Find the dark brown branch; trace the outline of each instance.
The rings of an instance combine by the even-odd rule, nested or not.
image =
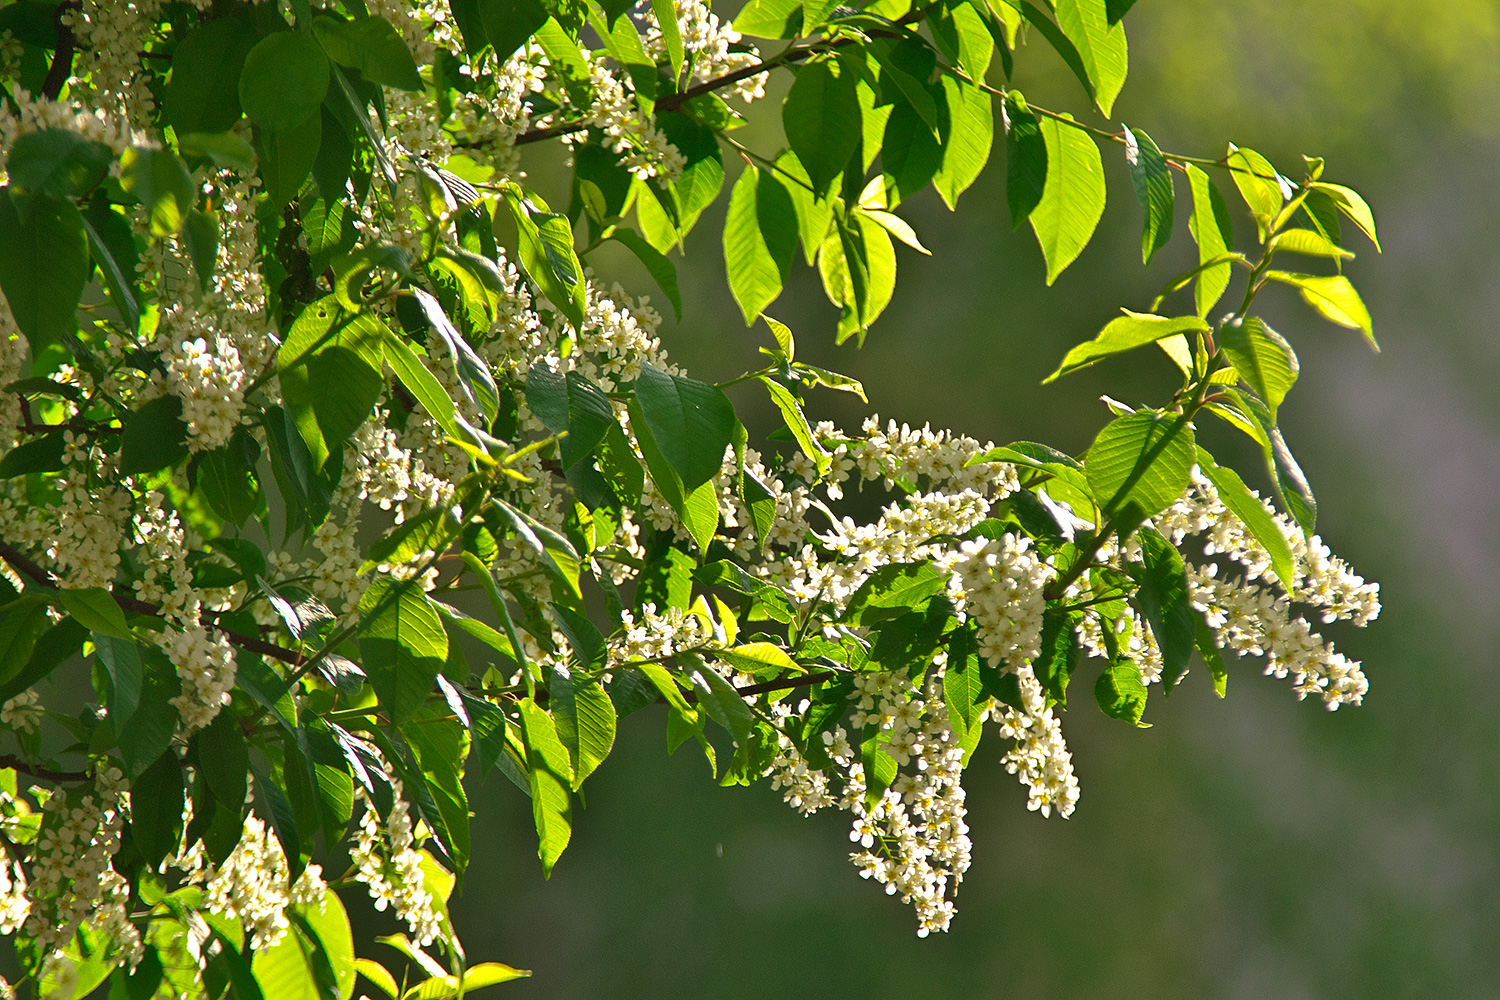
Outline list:
[[[803,675],[795,678],[783,677],[769,681],[737,688],[739,694],[746,697],[768,692],[794,689],[799,687],[810,686],[835,679],[838,675],[830,671],[820,673]]]
[[[225,628],[214,621],[209,614],[200,615],[200,623],[219,632],[234,646],[297,666],[303,662],[303,653]],[[50,589],[61,589],[51,574],[7,543],[0,542],[0,557],[40,586]],[[112,593],[113,600],[125,611],[159,618],[164,617],[159,605]]]
[[[31,764],[14,755],[0,755],[0,768],[10,768],[32,777],[59,783],[91,780],[92,776],[87,772],[58,771]]]
[[[59,5],[54,12],[54,23],[58,44],[43,82],[42,93],[47,100],[54,101],[59,97],[64,86],[72,74],[72,66],[76,43],[73,32],[64,19],[67,13],[81,9],[81,0],[70,0]]]

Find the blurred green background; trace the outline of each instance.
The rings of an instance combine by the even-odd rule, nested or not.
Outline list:
[[[1500,343],[1493,318],[1500,304],[1500,7],[1491,0],[1171,3],[1143,0],[1128,15],[1132,71],[1115,113],[1171,151],[1217,157],[1228,140],[1258,149],[1295,178],[1303,152],[1328,158],[1328,178],[1357,187],[1376,208],[1385,254],[1358,242],[1348,271],[1368,302],[1384,352],[1375,357],[1355,333],[1322,323],[1287,290],[1268,290],[1262,313],[1300,352],[1304,375],[1282,409],[1283,426],[1321,501],[1319,532],[1363,574],[1381,582],[1385,613],[1369,630],[1332,633],[1372,679],[1365,706],[1329,715],[1247,661],[1232,669],[1227,701],[1217,701],[1199,669],[1168,702],[1153,695],[1143,732],[1102,717],[1083,697],[1063,719],[1084,793],[1070,821],[1027,813],[1022,788],[998,767],[999,741],[987,736],[966,779],[975,858],[951,933],[919,942],[910,910],[857,876],[841,813],[800,819],[768,788],[718,790],[694,750],[666,757],[662,713],[648,708],[624,722],[615,754],[590,782],[567,855],[543,883],[527,801],[499,776],[474,789],[474,867],[456,913],[472,960],[495,959],[535,970],[535,979],[503,988],[516,997],[1398,998],[1500,996],[1500,731],[1494,675],[1500,616]],[[931,195],[902,207],[934,258],[901,249],[897,297],[862,349],[832,347],[834,313],[806,268],[771,311],[799,332],[799,353],[863,380],[880,415],[960,429],[983,440],[1037,439],[1080,452],[1107,418],[1101,391],[1135,404],[1161,400],[1169,363],[1151,351],[1039,386],[1069,346],[1090,337],[1123,305],[1139,309],[1192,257],[1179,182],[1178,235],[1147,271],[1139,262],[1139,215],[1117,146],[1105,149],[1111,199],[1095,241],[1050,290],[1031,233],[1009,229],[1002,151],[952,215]],[[716,217],[704,219],[680,263],[687,318],[663,333],[672,355],[698,377],[725,379],[752,362],[765,331],[745,329],[725,289]],[[1033,44],[1019,56],[1016,83],[1036,104],[1078,112],[1085,98],[1051,52]],[[864,407],[830,393],[814,397],[809,412],[856,427]],[[754,432],[772,426],[753,392],[735,396]],[[1251,470],[1257,460],[1226,435],[1207,444]],[[567,184],[538,158],[531,177],[544,191]],[[620,272],[638,293],[651,285],[628,267]]]

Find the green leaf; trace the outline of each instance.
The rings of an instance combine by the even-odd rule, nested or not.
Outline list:
[[[188,133],[216,134],[228,132],[241,119],[242,109],[239,93],[239,83],[248,54],[257,42],[256,32],[246,22],[234,17],[221,17],[201,24],[184,36],[172,52],[171,75],[163,90],[162,109],[164,120],[181,136]]]
[[[1227,253],[1233,247],[1232,226],[1226,203],[1207,174],[1189,163],[1185,169],[1191,188],[1194,208],[1190,223],[1190,232],[1199,249],[1199,264],[1203,265]],[[1195,287],[1195,300],[1198,316],[1206,318],[1227,287],[1231,272],[1231,264],[1225,262],[1207,267],[1200,271]]]
[[[497,962],[485,962],[465,968],[462,979],[462,992],[466,994],[484,987],[531,976],[531,970],[520,970]],[[460,994],[460,981],[451,974],[438,977],[433,977],[409,990],[402,996],[402,1000],[447,1000]]]
[[[57,589],[49,593],[53,603],[65,610],[92,632],[134,643],[135,638],[126,621],[123,612],[110,593],[102,587],[82,589]]]
[[[717,476],[722,466],[726,449],[730,446],[737,421],[732,405],[720,389],[710,384],[664,373],[648,364],[644,364],[635,386],[636,400],[655,447],[682,482],[684,492],[688,493]]]
[[[793,38],[802,26],[802,0],[750,0],[734,19],[733,29],[741,34],[761,38],[776,39]]]
[[[427,321],[442,339],[453,359],[453,367],[469,398],[484,416],[486,421],[493,421],[500,408],[500,393],[490,372],[490,366],[469,345],[432,295],[422,288],[413,288],[411,292],[427,317]]]
[[[19,205],[8,188],[0,189],[0,285],[17,325],[26,336],[33,358],[41,357],[47,347],[77,332],[77,305],[92,272],[81,214],[71,202],[32,195]]]
[[[887,98],[899,96],[918,116],[934,138],[941,140],[938,109],[933,96],[926,85],[899,64],[905,61],[909,67],[925,53],[912,43],[906,43],[893,50],[875,47],[870,50],[879,63],[881,71],[881,82]],[[895,95],[884,87],[887,81],[894,86]],[[915,49],[917,54],[909,57],[906,53]]]
[[[1128,49],[1123,26],[1109,18],[1104,0],[1054,0],[1053,5],[1059,28],[1073,45],[1091,84],[1091,93],[1099,110],[1107,117],[1127,75]]]
[[[1032,664],[1034,673],[1043,686],[1049,699],[1063,708],[1067,706],[1066,696],[1071,676],[1077,666],[1080,650],[1075,627],[1080,616],[1079,612],[1066,612],[1050,606],[1045,609],[1039,643],[1040,651]]]
[[[1047,151],[1047,174],[1042,197],[1029,217],[1047,265],[1047,285],[1052,284],[1065,268],[1074,261],[1090,240],[1103,212],[1106,196],[1101,157],[1093,139],[1079,129],[1049,117],[1041,119],[1040,124]]]
[[[1258,497],[1251,493],[1235,471],[1216,464],[1206,451],[1199,449],[1198,454],[1198,467],[1218,491],[1220,500],[1271,556],[1271,568],[1278,580],[1287,585],[1297,578],[1292,550],[1275,519]]]
[[[1298,377],[1299,362],[1289,343],[1256,316],[1224,325],[1220,332],[1220,346],[1240,377],[1267,403],[1274,424],[1277,409]]]
[[[1147,409],[1112,420],[1097,436],[1084,461],[1087,482],[1099,506],[1123,537],[1143,520],[1170,506],[1186,489],[1196,457],[1192,426],[1185,415],[1167,414]]]
[[[1379,351],[1379,346],[1374,337],[1371,317],[1361,298],[1347,277],[1342,275],[1322,276],[1270,270],[1266,272],[1265,278],[1298,288],[1304,299],[1325,318],[1336,324],[1361,331],[1374,350]]]
[[[233,712],[227,709],[220,712],[211,724],[195,733],[198,767],[214,797],[225,804],[244,803],[249,769],[247,741],[239,720]]]
[[[759,550],[763,552],[770,533],[774,525],[776,508],[776,497],[761,481],[747,471],[742,474],[742,498],[750,512]]]
[[[547,429],[555,433],[567,432],[561,443],[562,462],[565,472],[588,457],[616,422],[612,405],[601,389],[579,372],[571,371],[564,375],[552,371],[544,362],[538,361],[529,370],[526,380],[527,405]]]
[[[185,242],[199,280],[200,289],[208,291],[216,264],[220,229],[217,215],[191,208],[185,221]]]
[[[1077,346],[1070,350],[1057,370],[1044,380],[1044,384],[1110,356],[1172,336],[1189,332],[1207,332],[1209,328],[1204,321],[1194,316],[1171,318],[1122,310],[1126,315],[1111,321],[1093,340]]]
[[[774,677],[787,673],[798,674],[805,672],[805,668],[798,664],[779,646],[773,643],[761,641],[744,644],[722,650],[715,651],[713,655],[725,661],[737,669],[757,676]]]
[[[175,854],[182,835],[184,798],[183,763],[171,749],[167,749],[159,758],[131,781],[132,818],[130,826],[134,842],[146,863],[156,869],[169,854]]]
[[[181,694],[182,686],[173,666],[163,653],[153,647],[144,649],[132,645],[122,655],[139,657],[141,676],[140,696],[134,712],[127,716],[114,715],[113,724],[126,776],[133,780],[164,753],[171,743],[179,718],[176,708],[170,703],[170,699]],[[105,643],[117,644],[121,641],[102,637]]]
[[[323,115],[314,114],[299,124],[280,129],[262,129],[257,137],[256,150],[261,173],[270,202],[277,207],[286,205],[296,198],[303,184],[317,163],[323,140],[322,129]]]
[[[1153,529],[1138,532],[1144,569],[1140,574],[1136,600],[1150,627],[1161,653],[1163,665],[1161,680],[1167,692],[1186,669],[1194,646],[1196,613],[1191,604],[1183,559],[1177,548]]]
[[[140,314],[138,291],[135,285],[135,264],[134,245],[129,228],[123,217],[109,210],[107,199],[96,198],[83,222],[91,254],[101,273],[116,308],[128,329],[134,331],[139,328]],[[116,240],[120,252],[111,246]],[[102,206],[102,210],[96,210],[95,205]],[[124,233],[118,231],[123,225]]]
[[[385,386],[383,371],[383,344],[390,332],[370,312],[349,316],[330,295],[305,307],[294,323],[277,356],[282,399],[308,448],[317,469],[368,419]]]
[[[331,890],[325,890],[322,906],[296,906],[289,911],[290,925],[280,942],[273,947],[257,950],[251,968],[264,996],[284,1000],[338,1000],[346,989],[352,989],[355,973],[351,931],[341,903]]]
[[[1275,168],[1265,157],[1251,149],[1237,147],[1231,142],[1225,162],[1237,187],[1255,219],[1260,240],[1264,243],[1270,234],[1271,225],[1280,212],[1283,202],[1282,191]]]
[[[941,163],[931,182],[950,210],[954,208],[961,193],[977,179],[988,159],[992,148],[994,123],[990,94],[983,89],[946,75],[941,80],[949,117],[947,141],[942,147]]]
[[[424,87],[411,52],[400,35],[390,23],[381,17],[361,16],[347,22],[325,16],[319,16],[313,20],[313,33],[330,59],[358,70],[365,79],[372,83],[390,86],[409,91],[421,91]]]
[[[946,590],[946,577],[927,562],[886,565],[874,571],[849,599],[844,616],[847,623],[868,628],[904,615]]]
[[[1173,227],[1175,192],[1171,173],[1158,147],[1148,134],[1141,130],[1126,128],[1126,159],[1134,190],[1143,210],[1145,218],[1142,239],[1142,262],[1148,265],[1156,252],[1170,240]]]
[[[505,187],[506,201],[518,229],[521,263],[527,274],[551,303],[570,319],[576,328],[581,328],[586,301],[586,285],[582,268],[573,245],[571,226],[565,216],[550,212],[535,195],[523,192],[514,184]]]
[[[47,472],[58,471],[63,468],[63,453],[65,445],[64,430],[57,429],[18,445],[0,458],[0,479],[7,479],[33,472]]]
[[[329,60],[311,33],[282,31],[270,34],[257,43],[247,54],[238,84],[239,104],[254,123],[271,130],[286,130],[301,124],[317,114],[330,83]]]
[[[797,218],[795,206],[790,195],[774,174],[751,166],[746,167],[732,191],[723,233],[723,244],[729,286],[745,317],[747,327],[779,295],[790,270],[791,262],[796,250]]]
[[[784,422],[803,451],[815,464],[819,479],[827,474],[831,465],[831,457],[821,443],[817,441],[798,400],[785,386],[766,376],[761,376],[759,380],[767,387],[775,404],[782,415]]]
[[[6,166],[10,184],[33,194],[39,194],[52,198],[76,198],[90,191],[106,178],[114,156],[109,147],[99,142],[89,140],[75,132],[59,129],[45,129],[20,135],[10,150]]]
[[[1012,91],[1006,98],[1006,112],[1010,125],[1006,134],[1007,150],[1007,197],[1013,229],[1017,229],[1040,203],[1045,187],[1048,163],[1046,143],[1037,116],[1030,111],[1019,91]]]
[[[802,245],[805,262],[812,265],[827,233],[832,219],[833,199],[816,197],[805,169],[792,151],[786,150],[776,159],[775,168],[789,179],[786,189],[792,199],[797,219],[797,234]]]
[[[549,878],[554,865],[568,845],[571,835],[571,812],[569,790],[572,775],[567,750],[559,738],[552,717],[527,697],[520,702],[521,721],[525,739],[527,772],[531,788],[534,820],[539,840],[538,852],[543,866],[544,876]]]
[[[1314,182],[1309,186],[1312,190],[1329,199],[1375,246],[1378,253],[1380,249],[1373,214],[1365,200],[1356,192],[1345,186],[1323,182]]]
[[[782,120],[788,143],[806,172],[817,195],[823,196],[859,146],[862,138],[862,116],[857,91],[857,72],[848,64],[836,58],[824,58],[805,64],[798,72],[782,107]]]
[[[737,746],[745,746],[754,723],[754,717],[746,701],[733,686],[720,674],[699,661],[700,665],[693,672],[693,682],[699,703],[714,721],[728,731]]]
[[[566,537],[550,527],[537,521],[524,512],[497,498],[494,502],[496,508],[508,521],[519,538],[523,541],[539,556],[544,568],[576,598],[581,596],[578,583],[580,561],[576,551]]]
[[[549,15],[546,7],[538,0],[476,0],[480,22],[489,43],[493,45],[497,61],[503,65],[547,20]],[[471,42],[468,46],[469,52],[475,52],[482,46]],[[469,29],[464,29],[465,37],[468,41]]]
[[[462,720],[453,718],[452,704],[463,705],[452,685],[439,675],[439,684],[445,688],[446,704],[425,707],[401,730],[414,752],[434,808],[428,811],[428,821],[449,853],[457,873],[463,874],[468,862],[470,840],[468,799],[462,784],[464,765],[469,749],[468,731]]]
[[[150,472],[175,465],[189,454],[187,442],[188,426],[181,420],[182,400],[173,394],[156,397],[137,409],[125,422],[121,440],[119,466],[121,472],[130,474]]]
[[[1097,704],[1107,716],[1125,721],[1142,728],[1148,727],[1140,721],[1146,704],[1148,692],[1140,677],[1140,671],[1134,661],[1124,659],[1111,664],[1102,671],[1095,688]]]
[[[178,134],[178,149],[182,155],[191,159],[202,159],[210,161],[217,166],[252,174],[256,168],[256,158],[254,148],[240,136],[230,133],[183,132]]]
[[[89,634],[76,620],[69,616],[44,631],[34,643],[29,657],[12,661],[0,656],[0,702],[7,700],[45,679],[62,663],[78,653]],[[0,616],[0,652],[14,641],[5,633],[4,618]]]
[[[616,732],[616,709],[598,681],[587,677],[572,677],[560,672],[554,672],[549,687],[549,708],[556,727],[558,737],[567,749],[572,763],[572,790],[578,790],[586,779],[608,756],[613,746]]]
[[[172,235],[181,230],[194,204],[196,192],[191,177],[181,159],[169,151],[131,147],[121,155],[122,186],[145,206],[150,216],[151,233],[157,236]]]
[[[608,237],[624,245],[640,260],[673,307],[674,314],[680,322],[682,315],[682,305],[675,265],[663,254],[658,251],[633,230],[617,228]]]
[[[372,583],[359,602],[361,632],[359,642],[366,672],[378,698],[396,724],[403,722],[425,703],[448,654],[447,634],[435,607],[414,583],[380,579]]]
[[[1279,252],[1284,251],[1339,260],[1354,258],[1355,254],[1339,246],[1323,234],[1310,229],[1295,228],[1283,230],[1270,240],[1268,249]]]
[[[1222,655],[1213,632],[1208,626],[1201,612],[1195,615],[1195,646],[1204,662],[1209,668],[1213,681],[1215,693],[1221,698],[1225,697],[1227,689],[1227,672]]]
[[[50,622],[47,612],[48,602],[38,594],[26,594],[0,607],[0,679],[8,681],[28,662],[39,639],[48,629]]]
[[[398,1000],[399,989],[394,979],[388,971],[378,963],[372,960],[364,958],[355,958],[354,963],[355,970],[369,982],[379,988],[391,1000]]]
[[[450,437],[462,437],[455,421],[456,407],[439,381],[400,336],[387,328],[384,341],[384,360],[406,388]]]

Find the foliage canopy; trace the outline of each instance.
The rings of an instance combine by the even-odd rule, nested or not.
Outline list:
[[[770,780],[799,811],[847,810],[860,871],[914,906],[920,935],[947,928],[970,857],[961,773],[988,728],[1038,811],[1071,814],[1079,792],[1060,722],[1075,673],[1097,660],[1094,701],[1105,714],[1141,727],[1153,687],[1169,694],[1197,652],[1223,695],[1226,654],[1254,655],[1331,709],[1361,701],[1367,681],[1307,620],[1372,620],[1378,594],[1314,535],[1317,503],[1276,422],[1299,371],[1295,350],[1253,311],[1268,283],[1293,286],[1319,314],[1374,341],[1371,318],[1340,266],[1351,229],[1379,247],[1370,207],[1308,158],[1293,179],[1255,151],[1232,145],[1217,159],[1162,152],[1144,130],[1088,123],[1110,113],[1128,70],[1124,0],[878,0],[857,8],[812,0],[749,0],[730,25],[696,0],[344,0],[336,2],[17,0],[0,6],[0,384],[0,722],[13,745],[0,761],[0,922],[40,995],[67,1000],[107,985],[112,996],[348,997],[358,975],[395,1000],[440,1000],[527,974],[494,961],[470,962],[444,905],[470,864],[466,782],[499,770],[530,801],[544,870],[563,857],[586,779],[608,759],[621,718],[661,703],[670,751],[692,740],[721,785]],[[807,415],[823,388],[866,396],[858,380],[798,360],[794,332],[767,315],[801,256],[840,313],[833,337],[862,343],[893,296],[899,254],[930,251],[898,209],[930,185],[951,209],[983,169],[1002,140],[1011,219],[1033,230],[1051,283],[1089,243],[1108,197],[1103,156],[1122,156],[1143,212],[1142,259],[1150,261],[1185,211],[1199,264],[1064,356],[1051,379],[1153,344],[1181,374],[1181,387],[1157,408],[1120,405],[1084,455],[867,420],[856,434]],[[728,284],[748,326],[766,330],[765,366],[708,383],[668,360],[650,300],[595,280],[588,256],[611,241],[631,252],[680,315],[673,251],[722,195]],[[1005,84],[1028,43],[1056,49],[1084,88],[1077,114],[1038,107]],[[1258,444],[1277,496],[1266,502],[1196,443],[1197,420],[1222,419]],[[357,883],[410,931],[384,940],[410,963],[399,977],[355,947],[342,901]],[[551,140],[571,147],[571,200],[554,208],[526,184],[519,147]],[[734,401],[764,391],[786,425],[763,448],[752,447]],[[759,148],[736,137],[749,116],[779,114],[785,147]],[[861,525],[845,490],[875,493],[885,505]],[[1235,217],[1249,218],[1255,250],[1236,250]],[[725,154],[744,164],[726,195]]]

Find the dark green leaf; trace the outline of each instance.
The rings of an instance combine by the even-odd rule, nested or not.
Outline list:
[[[1017,229],[1038,205],[1044,191],[1047,174],[1047,149],[1038,118],[1029,109],[1018,91],[1013,91],[1006,97],[1006,112],[1010,125],[1006,135],[1007,149],[1007,197],[1013,229]]]
[[[278,367],[283,401],[307,446],[315,468],[322,468],[334,450],[340,448],[367,419],[385,387],[383,372],[383,345],[389,334],[383,324],[370,313],[347,315],[330,296],[308,305],[299,316],[278,353]]]
[[[633,230],[620,228],[613,231],[609,238],[623,244],[640,260],[673,307],[676,318],[680,320],[682,316],[682,304],[675,267],[671,260],[658,251]]]
[[[330,76],[328,59],[312,34],[305,32],[276,32],[262,39],[247,54],[238,84],[240,105],[255,124],[271,130],[287,130],[304,123],[315,115],[329,87]]]
[[[814,190],[820,195],[825,194],[833,181],[843,170],[860,143],[862,134],[861,110],[857,94],[857,75],[852,66],[836,58],[825,58],[809,63],[800,69],[783,105],[782,118],[788,142],[808,174]]]
[[[45,129],[20,135],[11,147],[6,167],[11,185],[32,193],[54,198],[77,197],[86,193],[104,180],[114,157],[108,146],[63,129]]]
[[[1096,684],[1096,699],[1102,711],[1108,716],[1125,721],[1144,728],[1145,724],[1140,721],[1146,704],[1148,692],[1141,680],[1139,670],[1134,661],[1125,659],[1117,661],[1104,669]]]
[[[1079,659],[1079,645],[1075,629],[1079,616],[1078,612],[1066,612],[1050,606],[1044,611],[1039,653],[1032,663],[1034,673],[1043,686],[1050,700],[1066,709],[1066,694],[1070,679]]]
[[[182,834],[184,795],[182,764],[176,753],[168,749],[149,767],[131,781],[132,820],[131,827],[135,844],[150,867],[155,868],[170,854],[175,854]]]
[[[527,404],[547,428],[555,433],[568,432],[561,444],[563,467],[567,471],[588,457],[616,422],[611,403],[600,388],[580,373],[573,371],[560,375],[538,361],[528,372],[526,384]]]
[[[1166,244],[1171,237],[1173,225],[1175,192],[1171,173],[1159,149],[1148,134],[1138,129],[1127,129],[1126,158],[1134,190],[1143,210],[1145,219],[1142,237],[1142,263],[1149,264],[1156,251]]]
[[[177,396],[169,394],[156,397],[143,405],[126,419],[123,430],[119,464],[121,472],[130,474],[151,472],[175,465],[189,454],[187,442],[188,426],[181,420],[182,402]]]
[[[234,17],[221,17],[201,24],[184,36],[172,53],[171,75],[163,91],[162,102],[163,118],[180,135],[190,133],[214,134],[227,132],[240,120],[242,112],[239,84],[247,56],[257,41],[256,33],[246,22]]]
[[[321,15],[313,21],[313,32],[328,57],[341,64],[358,70],[364,79],[372,83],[390,86],[409,91],[421,91],[424,85],[418,73],[414,58],[401,36],[387,20],[374,16],[361,16],[347,22]]]
[[[713,385],[678,376],[668,375],[647,364],[643,366],[635,387],[637,401],[656,448],[682,482],[686,493],[718,476],[737,421],[732,405],[722,391]]]
[[[431,601],[412,583],[380,579],[373,583],[360,600],[360,649],[364,656],[364,666],[374,690],[394,722],[399,724],[414,713],[425,702],[448,655],[447,634]]]
[[[1189,598],[1190,591],[1181,554],[1169,541],[1152,529],[1138,532],[1144,569],[1140,576],[1136,600],[1150,627],[1161,653],[1163,688],[1168,692],[1187,668],[1194,644],[1194,623],[1196,615]]]
[[[71,202],[32,195],[20,205],[8,188],[0,189],[0,285],[18,327],[27,338],[33,359],[41,356],[48,346],[73,335],[77,331],[76,308],[91,271],[82,215]]]

